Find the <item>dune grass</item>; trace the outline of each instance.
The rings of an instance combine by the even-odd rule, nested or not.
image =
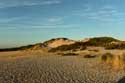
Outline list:
[[[124,53],[120,55],[114,55],[111,53],[106,53],[101,56],[101,61],[105,63],[110,64],[112,67],[117,69],[118,68],[125,68],[125,53]]]

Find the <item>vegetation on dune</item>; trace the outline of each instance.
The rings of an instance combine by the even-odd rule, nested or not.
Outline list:
[[[103,47],[112,42],[114,42],[118,41],[118,40],[111,37],[94,37],[96,38],[92,38],[87,42],[85,42],[85,45],[90,46],[102,46]]]
[[[102,43],[102,42],[105,43],[109,43],[113,41],[118,41],[118,40],[111,37],[96,37],[89,40],[92,41],[90,42],[97,43],[95,42]]]
[[[110,43],[114,41],[119,41],[111,37],[98,37],[96,38],[91,38],[89,41],[85,42],[77,42],[73,44],[68,45],[64,45],[54,48],[53,48],[50,50],[48,51],[50,52],[63,51],[74,50],[78,49],[83,50],[85,50],[87,46],[99,46],[104,47],[108,45]]]
[[[80,48],[81,49],[83,50],[87,48],[86,47],[83,42],[76,42],[76,43],[68,45],[64,45],[54,48],[50,49],[49,52],[64,51],[73,50],[73,51]]]
[[[125,43],[121,43],[117,44],[111,44],[104,47],[107,49],[121,49],[121,50],[125,49]]]
[[[28,50],[31,49],[35,49],[45,47],[43,45],[39,43],[40,44],[31,45],[18,47],[14,48],[10,48],[0,49],[0,52],[13,51]]]

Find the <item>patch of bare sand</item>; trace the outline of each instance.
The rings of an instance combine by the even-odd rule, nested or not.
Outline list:
[[[57,40],[49,44],[48,43],[48,47],[54,48],[62,45],[67,45],[75,43],[75,41],[67,40],[60,39],[58,40]]]

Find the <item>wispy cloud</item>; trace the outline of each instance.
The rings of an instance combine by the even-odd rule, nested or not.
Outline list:
[[[33,0],[35,1],[31,0],[24,0],[18,1],[20,0],[15,0],[7,1],[9,0],[5,1],[0,1],[0,8],[5,8],[14,7],[27,6],[32,6],[43,5],[47,5],[60,4],[61,2],[61,0],[40,0],[42,1],[38,0]]]
[[[15,25],[1,25],[7,28],[0,28],[0,30],[4,31],[8,30],[21,31],[30,31],[28,32],[33,31],[39,31],[48,30],[52,30],[57,29],[55,30],[60,29],[67,29],[65,30],[70,29],[76,29],[80,27],[79,25],[75,24],[68,24],[54,25],[24,25],[19,24]]]
[[[1,24],[4,25],[19,25],[17,24],[28,26],[26,25],[37,26],[42,26],[40,25],[45,26],[53,26],[51,27],[58,25],[56,26],[63,24],[64,22],[65,17],[64,19],[64,17],[56,16],[45,17],[43,18],[44,17],[40,18],[42,17],[32,18],[24,16],[20,16],[18,17],[8,17],[10,18],[6,17],[2,17],[0,20],[0,26]]]
[[[9,18],[1,18],[0,20],[0,24],[6,24],[10,22],[17,21],[23,19],[25,19],[25,17],[13,17]]]
[[[48,21],[49,22],[53,22],[51,23],[56,22],[62,21],[62,18],[59,17],[55,18],[51,17],[53,18],[49,18]]]
[[[112,6],[110,5],[106,5],[104,6],[100,9],[108,10],[112,10],[116,9]]]
[[[102,6],[99,8],[94,9],[92,6],[88,6],[83,8],[82,10],[80,9],[81,10],[76,10],[76,12],[74,12],[74,15],[82,17],[90,20],[107,22],[117,22],[121,20],[125,20],[124,17],[125,19],[125,13],[123,12],[119,12],[121,11],[117,10],[117,8],[111,5],[105,5],[103,6]]]
[[[51,25],[59,25],[64,23],[64,17],[49,17],[51,18],[47,18],[44,22],[44,24]]]
[[[20,17],[6,18],[0,20],[0,26],[7,27],[5,28],[0,28],[0,29],[5,30],[30,30],[28,31],[32,30],[36,30],[49,29],[62,29],[66,28],[66,29],[80,26],[76,24],[66,24],[65,25],[64,20],[66,18],[57,16],[55,17],[51,17],[45,18],[41,20],[40,18],[34,21],[31,21],[29,18],[26,22],[25,20],[25,23],[20,23],[20,19],[21,21],[25,19],[25,16],[24,18]],[[19,21],[19,23],[15,23],[16,20],[16,22]],[[14,22],[14,23],[11,22],[15,21]]]

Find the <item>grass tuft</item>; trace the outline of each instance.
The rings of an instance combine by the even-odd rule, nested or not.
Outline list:
[[[109,64],[114,68],[117,69],[121,68],[125,68],[125,53],[124,53],[121,55],[114,55],[110,53],[105,53],[105,54],[101,56],[101,61],[102,61]]]

